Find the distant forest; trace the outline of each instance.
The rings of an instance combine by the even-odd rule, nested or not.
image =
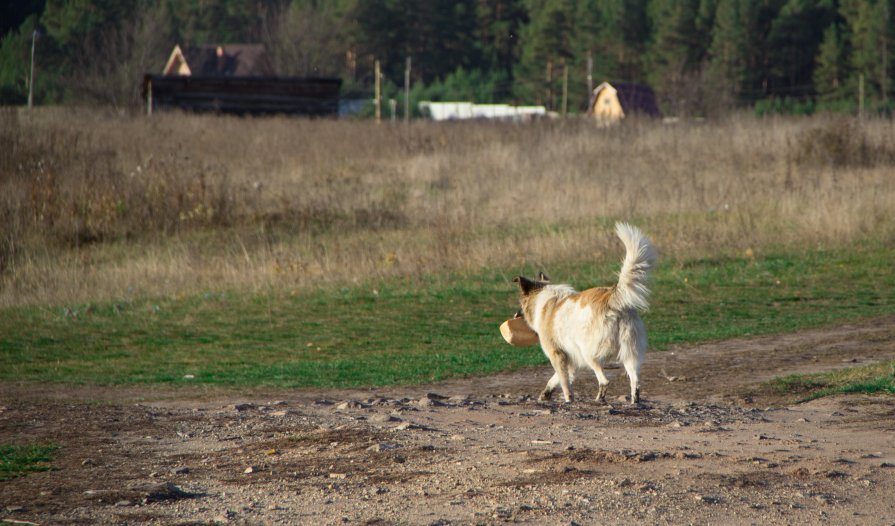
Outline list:
[[[400,99],[408,56],[411,60],[412,100],[459,100],[542,105],[558,111],[567,81],[569,112],[587,108],[589,82],[594,86],[603,81],[641,83],[653,86],[665,115],[712,115],[742,106],[805,113],[819,110],[856,111],[862,85],[866,111],[891,112],[895,80],[895,0],[217,0],[17,0],[0,6],[0,104],[25,104],[33,43],[36,104],[98,104],[133,109],[140,103],[140,81],[144,73],[159,73],[175,44],[264,43],[279,75],[342,77],[344,96],[371,97],[374,60],[381,61],[386,97]]]

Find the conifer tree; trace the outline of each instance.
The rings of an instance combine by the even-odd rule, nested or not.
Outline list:
[[[531,3],[529,8],[531,20],[522,30],[522,55],[514,76],[517,80],[516,93],[522,99],[545,105],[550,111],[557,108],[557,92],[561,83],[562,65],[572,57],[572,39],[574,6],[567,0],[540,0]]]
[[[834,21],[835,9],[826,0],[789,0],[774,18],[767,39],[767,47],[773,51],[769,56],[769,91],[797,98],[803,98],[813,94],[812,79],[814,62],[826,28]]]
[[[895,9],[891,0],[843,0],[841,10],[849,29],[850,53],[849,64],[852,70],[851,85],[856,86],[858,75],[863,75],[865,80],[865,92],[868,98],[886,101],[891,90],[893,66],[893,16]]]
[[[846,52],[843,41],[840,37],[840,31],[835,23],[825,29],[822,42],[819,48],[815,62],[815,69],[813,73],[813,85],[820,101],[831,102],[843,98],[847,73]]]

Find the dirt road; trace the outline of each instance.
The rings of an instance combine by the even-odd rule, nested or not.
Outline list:
[[[633,408],[619,398],[628,390],[623,372],[615,368],[608,406],[588,401],[595,393],[595,380],[582,374],[575,385],[579,400],[572,404],[539,403],[533,399],[550,375],[549,366],[486,378],[467,379],[420,387],[351,391],[231,391],[0,385],[0,442],[54,442],[61,445],[51,470],[0,483],[0,519],[41,524],[557,524],[895,524],[895,401],[892,397],[840,396],[803,404],[759,387],[760,382],[778,376],[895,359],[895,316],[787,335],[725,341],[651,353],[644,366],[643,404]]]

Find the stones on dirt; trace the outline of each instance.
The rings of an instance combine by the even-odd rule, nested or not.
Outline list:
[[[176,467],[171,470],[172,475],[185,475],[190,473],[190,468],[185,466],[179,466],[181,467]]]
[[[114,502],[114,506],[131,506],[137,503],[147,504],[157,502],[175,501],[200,496],[196,494],[187,492],[170,482],[162,482],[164,483],[142,484],[121,490],[86,490],[83,494],[89,498],[96,498],[104,502]]]
[[[335,411],[340,412],[349,410],[354,409],[362,409],[370,407],[357,401],[352,400],[348,400],[340,403],[335,406]]]
[[[707,504],[717,504],[721,502],[721,500],[719,497],[707,495],[696,494],[694,496],[694,500],[700,503]]]
[[[371,452],[380,452],[394,450],[403,447],[399,444],[389,443],[377,443],[367,448],[366,451]]]
[[[416,402],[416,406],[420,408],[443,407],[448,405],[438,399],[435,399],[427,397],[423,397]]]
[[[382,423],[400,422],[403,420],[398,417],[393,415],[383,414],[378,414],[368,418],[371,423],[383,424]]]
[[[226,523],[236,518],[237,515],[236,512],[228,510],[224,513],[215,517],[213,520],[216,523]]]

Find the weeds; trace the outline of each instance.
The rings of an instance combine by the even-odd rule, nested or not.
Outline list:
[[[568,120],[520,125],[492,123],[414,123],[403,125],[278,118],[253,119],[169,114],[130,118],[90,111],[44,108],[27,115],[3,109],[0,144],[12,154],[0,156],[0,219],[6,228],[0,234],[0,306],[119,298],[131,291],[146,295],[177,295],[215,288],[255,291],[447,272],[470,273],[482,268],[515,268],[530,264],[549,266],[585,256],[604,262],[618,259],[610,224],[617,219],[634,220],[648,232],[663,255],[681,259],[760,254],[782,247],[839,247],[862,238],[895,239],[895,189],[892,121],[737,117],[725,121],[671,125],[635,120],[611,129],[596,128],[586,121]]]
[[[12,444],[0,444],[0,481],[8,480],[33,472],[46,471],[51,469],[48,464],[52,459],[53,453],[59,446],[48,444],[18,445]]]
[[[776,379],[769,384],[777,391],[799,395],[803,402],[837,394],[878,394],[882,393],[895,395],[895,360],[884,363],[852,368],[843,369],[824,373],[809,375],[792,375]]]

